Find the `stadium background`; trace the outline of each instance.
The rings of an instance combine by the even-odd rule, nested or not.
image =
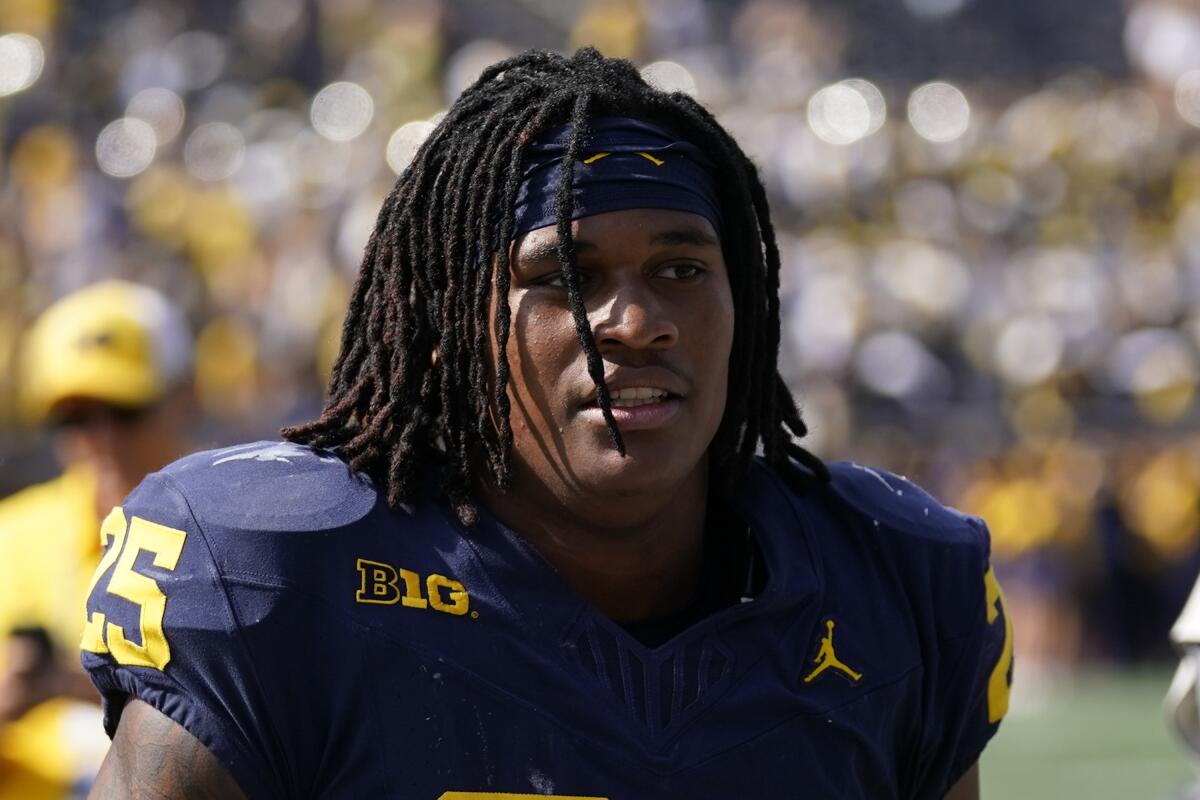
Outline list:
[[[818,454],[878,464],[913,478],[944,501],[986,517],[1017,630],[1016,688],[1010,719],[983,762],[987,797],[1159,798],[1187,783],[1192,770],[1162,725],[1159,707],[1172,657],[1166,633],[1200,567],[1200,39],[1200,3],[1159,0],[1008,0],[446,0],[176,0],[0,1],[0,496],[54,473],[48,436],[21,421],[17,353],[25,324],[55,297],[105,276],[129,277],[161,288],[186,309],[198,332],[196,379],[204,415],[191,435],[198,448],[265,436],[314,413],[332,359],[347,291],[381,201],[435,117],[484,66],[527,45],[566,50],[585,43],[636,61],[657,84],[694,93],[734,132],[765,174],[784,250],[785,374],[802,400]]]

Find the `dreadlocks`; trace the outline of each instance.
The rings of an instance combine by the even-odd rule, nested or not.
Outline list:
[[[763,186],[752,163],[708,111],[684,93],[666,94],[647,85],[631,63],[584,48],[571,57],[533,50],[491,66],[465,91],[426,140],[385,201],[368,244],[343,327],[341,350],[333,370],[328,403],[318,420],[281,431],[289,441],[336,450],[349,465],[372,476],[395,507],[432,488],[450,501],[465,524],[473,523],[472,485],[481,468],[501,490],[509,486],[512,434],[508,393],[509,245],[525,147],[545,129],[568,122],[572,127],[555,204],[561,269],[576,330],[615,448],[625,454],[582,298],[571,230],[573,168],[587,142],[589,117],[605,114],[637,118],[668,126],[709,155],[722,205],[722,244],[736,311],[727,410],[708,453],[719,490],[732,492],[760,446],[765,460],[801,488],[830,477],[824,463],[792,441],[807,432],[798,410],[776,367],[779,347],[779,255]],[[492,369],[489,324],[492,291],[500,300],[494,309],[495,363]]]

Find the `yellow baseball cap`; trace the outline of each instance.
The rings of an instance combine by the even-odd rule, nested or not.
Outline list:
[[[23,401],[33,420],[45,421],[58,403],[71,398],[93,399],[127,408],[142,408],[156,403],[191,370],[192,342],[189,326],[180,311],[159,292],[148,287],[120,280],[106,280],[65,296],[48,307],[28,330],[23,347]]]

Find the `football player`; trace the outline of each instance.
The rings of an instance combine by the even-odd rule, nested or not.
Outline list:
[[[284,431],[285,439],[190,456],[148,479],[103,524],[106,553],[89,602],[83,661],[106,701],[106,728],[115,738],[93,796],[402,798],[409,800],[531,798],[975,798],[977,758],[1006,710],[1012,642],[982,523],[945,508],[902,478],[856,465],[827,466],[792,441],[806,430],[777,369],[779,256],[761,181],[737,143],[692,98],[647,87],[632,64],[583,49],[572,57],[532,51],[490,67],[449,109],[384,203],[350,304],[328,404],[317,421]]]

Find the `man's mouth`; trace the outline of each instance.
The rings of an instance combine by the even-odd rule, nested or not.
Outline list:
[[[660,403],[671,395],[667,390],[655,387],[640,386],[613,390],[610,394],[611,407],[616,408],[627,408]]]
[[[682,396],[659,386],[627,386],[608,390],[613,419],[623,432],[657,429],[667,425],[680,414],[682,406]],[[605,424],[597,398],[583,408],[583,415],[599,425]]]

